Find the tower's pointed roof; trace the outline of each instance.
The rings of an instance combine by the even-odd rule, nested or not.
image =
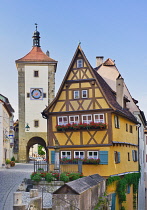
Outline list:
[[[37,29],[37,24],[34,25],[36,25],[36,29],[33,34],[33,47],[31,51],[23,57],[15,61],[17,63],[57,63],[57,61],[51,58],[42,51],[40,45],[40,34]]]
[[[57,61],[49,57],[42,51],[40,47],[34,46],[33,46],[32,50],[26,55],[23,57],[17,60],[16,59],[16,63],[19,63],[24,62],[22,63],[29,62],[50,62],[57,63]]]

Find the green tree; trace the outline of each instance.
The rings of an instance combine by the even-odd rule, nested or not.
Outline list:
[[[43,146],[39,145],[38,146],[38,154],[41,155],[45,155],[45,152],[42,150]]]

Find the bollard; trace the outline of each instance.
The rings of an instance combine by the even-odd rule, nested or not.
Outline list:
[[[18,205],[22,204],[22,193],[20,192],[14,192],[13,195],[13,203],[14,205]]]
[[[30,189],[30,198],[38,197],[38,189]]]

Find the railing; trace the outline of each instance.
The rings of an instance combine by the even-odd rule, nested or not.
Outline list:
[[[79,161],[75,161],[70,163],[61,163],[60,161],[59,169],[59,173],[68,172],[77,172],[82,173],[82,161],[78,160]],[[34,172],[44,172],[44,171],[48,172],[50,171],[54,171],[55,167],[54,166],[56,165],[52,164],[51,164],[47,162],[38,161],[34,161]]]
[[[34,172],[40,172],[47,171],[48,173],[49,169],[49,166],[47,162],[38,161],[34,161]]]

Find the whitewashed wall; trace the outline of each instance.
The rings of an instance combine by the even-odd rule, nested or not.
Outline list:
[[[46,120],[42,118],[41,112],[45,109],[48,104],[48,66],[35,66],[31,65],[33,66],[25,66],[25,108],[25,122],[29,124],[30,128],[30,131],[28,132],[46,132],[47,130],[47,124]],[[43,98],[43,100],[32,100],[29,98],[27,98],[27,93],[30,93],[30,88],[43,88],[43,92],[46,93],[46,98]],[[34,120],[39,120],[39,127],[34,127]],[[39,72],[39,77],[34,77],[34,70],[40,71]]]

